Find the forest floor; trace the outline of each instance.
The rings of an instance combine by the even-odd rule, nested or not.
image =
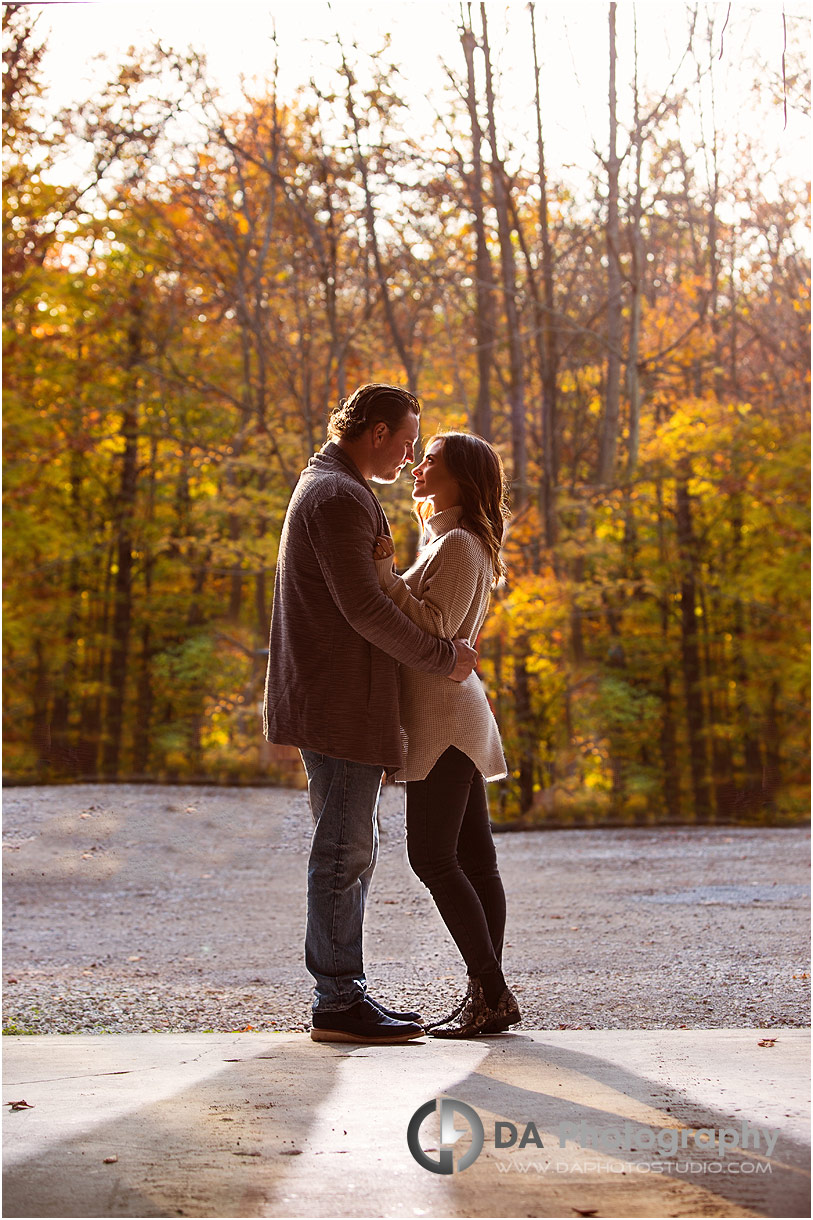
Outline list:
[[[300,1031],[309,1028],[310,984],[302,954],[310,819],[304,792],[268,788],[82,784],[4,790],[4,1033],[30,1033],[271,1030]],[[808,1025],[810,828],[688,828],[527,831],[495,836],[509,906],[504,970],[520,1001],[526,1029],[713,1028],[803,1026]],[[402,787],[387,787],[381,805],[381,851],[366,914],[365,957],[370,993],[393,1006],[419,1007],[428,1018],[440,1016],[458,1001],[465,984],[465,970],[427,892],[409,870],[404,848]]]

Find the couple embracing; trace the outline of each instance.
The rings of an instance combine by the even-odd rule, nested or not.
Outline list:
[[[414,471],[413,499],[425,532],[416,562],[401,576],[395,572],[393,544],[386,516],[368,481],[392,483],[412,461],[419,432],[420,403],[405,389],[377,383],[362,386],[330,414],[327,444],[311,458],[293,493],[280,539],[266,681],[264,731],[269,742],[299,746],[306,773],[314,827],[309,860],[305,961],[315,981],[311,1037],[318,1041],[396,1043],[424,1035],[460,1038],[503,1032],[521,1018],[501,970],[506,901],[490,829],[485,782],[507,774],[498,729],[474,666],[478,656],[472,647],[486,616],[491,589],[504,571],[500,550],[507,510],[505,478],[499,456],[487,442],[469,433],[451,432],[433,437]],[[368,993],[361,950],[364,907],[378,852],[377,809],[384,772],[406,785],[406,829],[409,864],[430,892],[464,960],[470,984],[463,1002],[449,1019],[426,1028],[417,1012],[392,1012]]]

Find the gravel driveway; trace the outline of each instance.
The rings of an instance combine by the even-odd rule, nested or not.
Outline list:
[[[4,790],[5,1030],[16,1033],[268,1029],[308,1029],[310,981],[301,958],[310,813],[304,793],[268,788],[85,784]],[[772,1027],[808,1025],[810,830],[715,828],[538,831],[497,835],[497,848],[509,903],[504,970],[520,1001],[526,1028]],[[403,842],[402,787],[388,787],[381,801],[381,854],[367,910],[365,956],[371,993],[392,1004],[419,1005],[429,1017],[442,1015],[462,994],[466,972],[428,894],[408,869]]]

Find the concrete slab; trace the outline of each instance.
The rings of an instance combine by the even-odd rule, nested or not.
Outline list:
[[[195,1216],[249,1217],[712,1216],[810,1216],[809,1037],[807,1030],[738,1030],[536,1031],[460,1043],[427,1040],[395,1048],[315,1044],[306,1035],[265,1033],[4,1037],[4,1217]],[[407,1145],[407,1127],[418,1108],[446,1096],[474,1109],[474,1121],[460,1108],[441,1126],[438,1104],[417,1129],[418,1162]],[[483,1148],[469,1168],[458,1167],[477,1137],[477,1117],[483,1128]],[[441,1135],[451,1154],[453,1173],[440,1174]],[[11,1111],[8,1104],[22,1099],[33,1108]]]

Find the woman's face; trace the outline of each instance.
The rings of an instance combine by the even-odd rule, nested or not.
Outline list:
[[[417,501],[426,500],[432,501],[435,511],[440,512],[447,508],[461,504],[460,486],[450,473],[443,457],[443,437],[432,442],[426,452],[423,461],[412,470],[414,480],[413,499]]]

